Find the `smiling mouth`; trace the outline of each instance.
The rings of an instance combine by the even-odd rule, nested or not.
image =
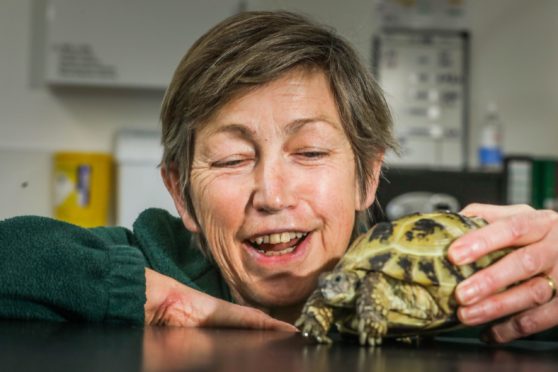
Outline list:
[[[282,232],[284,233],[279,233],[259,236],[255,238],[249,239],[249,245],[257,251],[257,252],[266,256],[281,256],[293,252],[297,247],[308,235],[308,233],[298,232]]]

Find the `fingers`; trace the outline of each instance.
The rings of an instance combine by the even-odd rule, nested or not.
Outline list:
[[[507,247],[517,247],[541,240],[548,232],[552,226],[558,222],[558,215],[556,212],[544,210],[531,210],[524,213],[511,215],[498,219],[486,226],[480,229],[472,231],[455,240],[450,247],[448,253],[448,258],[453,262],[458,265],[470,263],[476,260],[490,252]],[[508,212],[497,212],[503,215]],[[489,212],[493,217],[496,213]],[[521,209],[520,205],[517,209]]]
[[[449,259],[457,265],[473,262],[491,252],[504,248],[517,248],[502,259],[477,273],[458,285],[455,296],[461,306],[458,310],[458,315],[463,324],[476,325],[511,316],[490,329],[488,338],[495,342],[506,342],[554,327],[558,324],[558,299],[554,299],[554,285],[546,278],[540,276],[541,273],[549,273],[554,278],[558,278],[558,213],[552,211],[536,210],[524,205],[503,207],[478,204],[474,204],[465,208],[461,213],[486,219],[490,224],[463,236],[453,242],[448,252]]]
[[[229,303],[217,299],[218,303],[214,312],[210,314],[207,320],[202,326],[210,326],[229,327],[240,328],[263,329],[292,332],[298,332],[298,329],[291,324],[275,319],[261,311],[253,308]]]
[[[549,329],[558,325],[558,319],[556,315],[558,314],[558,301],[556,298],[551,301],[539,307],[531,309],[512,317],[505,321],[492,327],[488,335],[488,341],[499,343],[504,343]]]
[[[458,285],[455,295],[458,302],[462,305],[469,305],[474,303],[513,284],[534,276],[542,272],[549,271],[555,263],[557,258],[557,251],[554,249],[547,249],[541,243],[516,250],[509,254],[490,266],[472,276]]]
[[[463,214],[467,216],[474,216],[481,217],[490,222],[510,216],[530,212],[535,210],[528,205],[524,204],[512,205],[507,205],[505,206],[475,203],[473,203],[468,205],[458,213]]]
[[[549,284],[547,279],[542,276],[538,276],[507,291],[493,295],[473,305],[469,306],[460,307],[458,311],[458,318],[465,324],[473,326],[492,321],[496,319],[538,306],[543,305],[550,301],[554,295],[553,289]]]
[[[167,276],[158,273],[150,269],[146,269],[146,302],[144,306],[145,312],[145,324],[187,327],[230,327],[241,328],[264,329],[294,332],[298,331],[293,325],[277,320],[257,309],[230,303],[189,287]]]
[[[558,220],[558,214],[551,211],[530,211],[519,215],[515,215],[498,220],[487,226],[463,236],[451,246],[447,256],[458,264],[462,264],[474,261],[492,251],[505,247],[527,245],[523,248],[519,248],[492,265],[469,278],[460,284],[456,290],[456,298],[461,305],[470,305],[517,282],[524,280],[543,272],[549,272],[558,260],[558,247],[552,242],[557,240],[552,235],[557,233],[556,225]]]

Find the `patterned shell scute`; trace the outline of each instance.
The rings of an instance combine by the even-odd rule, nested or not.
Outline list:
[[[451,264],[446,256],[447,250],[451,242],[468,231],[486,225],[485,221],[479,218],[469,218],[452,212],[436,212],[428,214],[415,214],[407,216],[394,222],[385,222],[379,223],[364,236],[353,244],[339,263],[337,267],[347,270],[377,271],[396,279],[425,286],[452,287],[478,269],[474,264],[457,267]]]

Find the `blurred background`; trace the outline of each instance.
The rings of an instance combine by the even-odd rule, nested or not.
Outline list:
[[[0,219],[25,214],[52,216],[86,226],[114,224],[129,226],[141,210],[154,205],[175,211],[157,173],[160,156],[158,115],[160,103],[175,66],[191,44],[216,22],[241,10],[296,10],[331,26],[353,44],[384,89],[394,115],[397,136],[403,147],[399,158],[390,153],[378,193],[380,207],[373,210],[377,218],[392,218],[415,210],[458,209],[473,201],[496,203],[527,203],[539,208],[557,208],[558,105],[558,0],[488,0],[180,0],[1,0],[0,5],[0,44],[3,49],[0,59]]]

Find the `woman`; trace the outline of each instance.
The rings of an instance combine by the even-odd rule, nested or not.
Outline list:
[[[198,327],[223,326],[295,330],[292,324],[316,283],[319,273],[333,267],[357,232],[358,221],[373,202],[385,150],[395,149],[388,108],[380,91],[351,48],[334,33],[286,11],[237,14],[214,27],[193,46],[177,68],[163,102],[162,113],[164,155],[161,172],[181,218],[177,220],[161,210],[146,210],[136,221],[133,232],[120,228],[83,229],[48,219],[33,217],[12,218],[0,224],[0,245],[5,256],[0,266],[0,315],[8,318],[137,322]],[[556,326],[558,309],[549,277],[558,277],[557,258],[558,225],[556,212],[534,211],[527,207],[500,207],[477,205],[463,211],[485,217],[493,224],[457,241],[449,253],[456,262],[466,262],[486,252],[506,246],[525,247],[460,285],[456,295],[463,306],[458,314],[465,323],[478,324],[512,313],[519,314],[492,328],[494,341],[503,342]],[[519,280],[527,280],[520,286],[495,295],[499,289]]]

